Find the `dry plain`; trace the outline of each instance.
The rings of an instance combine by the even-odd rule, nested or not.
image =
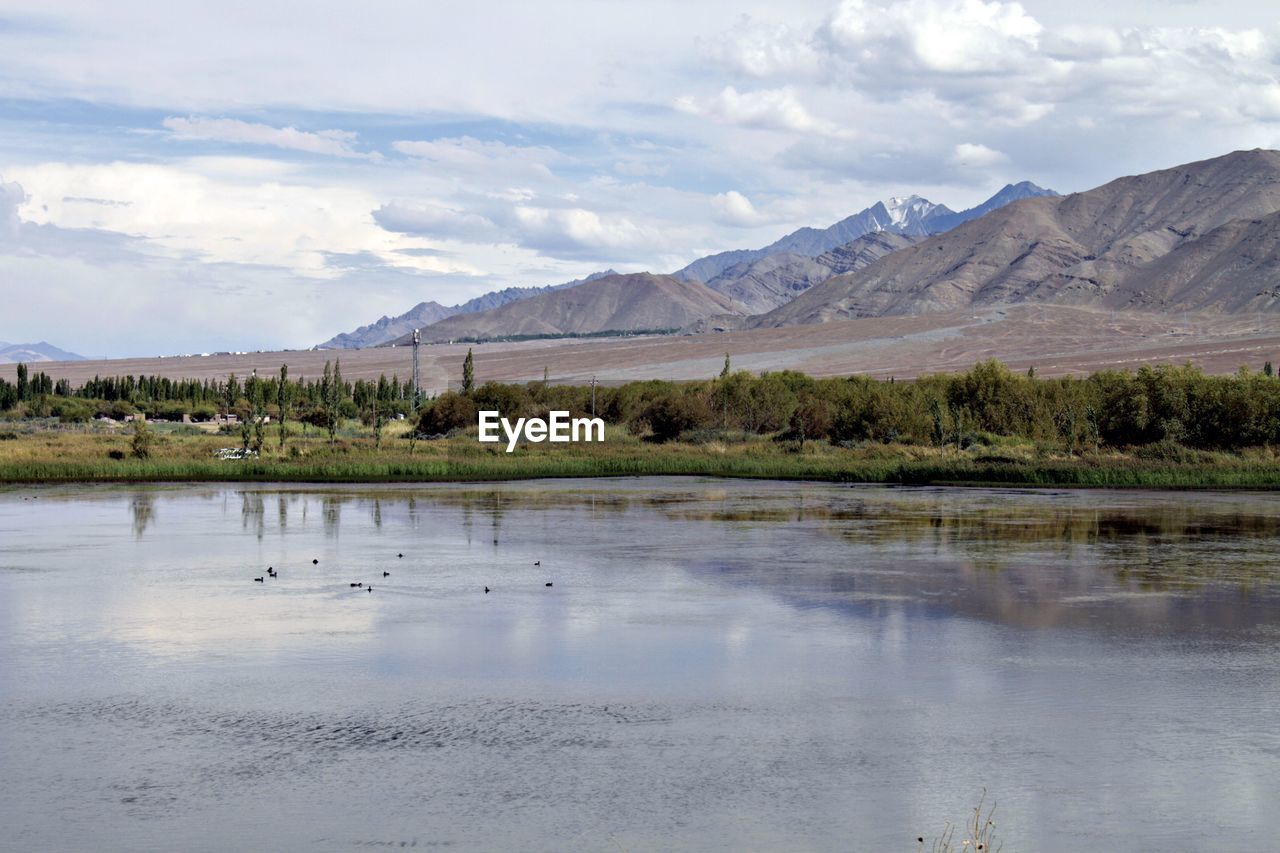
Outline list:
[[[963,370],[982,359],[999,358],[1018,371],[1034,366],[1039,375],[1083,374],[1105,368],[1136,368],[1144,364],[1192,363],[1213,374],[1231,373],[1244,366],[1259,370],[1267,359],[1280,362],[1280,316],[1260,314],[1178,314],[1174,316],[1039,305],[1018,305],[910,316],[859,319],[810,325],[701,334],[428,345],[421,350],[422,385],[430,394],[458,384],[461,363],[469,346],[474,347],[477,380],[530,381],[549,375],[552,381],[618,383],[640,379],[696,379],[717,375],[728,352],[735,368],[754,371],[793,369],[817,376],[861,374],[906,379],[922,374]],[[74,385],[96,375],[154,375],[198,379],[275,372],[286,362],[292,377],[319,377],[327,360],[341,359],[343,375],[349,379],[411,374],[411,350],[405,346],[357,350],[306,350],[41,363],[32,367],[56,378],[68,378]],[[13,379],[17,367],[0,364],[0,376]]]

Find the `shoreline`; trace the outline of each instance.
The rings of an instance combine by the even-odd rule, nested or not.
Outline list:
[[[673,465],[655,465],[652,460],[636,457],[594,460],[568,459],[565,464],[545,464],[549,459],[511,465],[429,460],[416,465],[398,463],[381,466],[364,463],[298,466],[256,462],[237,466],[155,462],[117,462],[109,464],[55,463],[16,466],[0,464],[0,487],[42,485],[158,485],[200,483],[358,484],[476,484],[565,479],[608,480],[642,477],[705,477],[730,480],[972,488],[1062,488],[1269,491],[1280,490],[1280,468],[1177,464],[1106,464],[926,462],[902,460],[853,461],[835,465],[767,465],[752,461],[731,463],[692,456]]]

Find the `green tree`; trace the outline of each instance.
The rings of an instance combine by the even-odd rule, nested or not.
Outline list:
[[[290,413],[290,408],[292,400],[292,387],[288,380],[288,369],[286,364],[281,365],[277,389],[277,404],[279,424],[279,449],[283,454],[287,436],[287,420]]]
[[[134,457],[140,459],[145,459],[150,456],[153,443],[153,436],[143,416],[138,415],[133,422],[133,433],[131,441],[131,450]]]
[[[474,362],[472,349],[469,348],[463,364],[461,392],[464,394],[470,394],[474,387]]]
[[[28,400],[29,396],[29,388],[28,369],[25,363],[20,362],[17,366],[17,397],[20,402]]]
[[[1272,362],[1269,360],[1265,362],[1263,370],[1264,375],[1269,378],[1273,377],[1274,373]]]
[[[720,379],[725,379],[731,374],[730,354],[726,351],[723,368],[719,376]]]
[[[452,431],[465,429],[477,422],[477,404],[470,398],[457,392],[447,391],[434,400],[423,410],[418,423],[418,430],[425,436],[444,435]]]
[[[263,450],[265,442],[265,420],[263,383],[254,376],[253,389],[251,401],[254,436],[253,441],[253,449],[260,456]]]
[[[328,433],[331,445],[336,443],[336,435],[341,415],[341,405],[345,396],[340,366],[340,360],[335,360],[334,368],[328,379],[324,402],[325,423]],[[328,373],[328,366],[326,362],[326,373]]]

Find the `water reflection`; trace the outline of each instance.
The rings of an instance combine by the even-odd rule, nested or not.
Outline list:
[[[140,540],[155,518],[155,496],[153,492],[142,490],[133,494],[130,500],[130,508],[132,515],[134,536]]]
[[[464,849],[901,849],[969,809],[983,786],[999,800],[1007,849],[1266,849],[1279,830],[1280,750],[1273,710],[1280,702],[1279,500],[1272,495],[963,491],[662,480],[461,486],[309,488],[197,486],[162,489],[42,489],[39,502],[0,496],[0,793],[0,820],[14,849],[346,849],[404,842]],[[254,583],[268,564],[281,578]]]

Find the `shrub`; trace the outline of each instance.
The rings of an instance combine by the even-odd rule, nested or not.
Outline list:
[[[475,402],[470,398],[457,392],[448,391],[443,394],[425,408],[420,415],[418,426],[418,432],[427,435],[447,434],[455,430],[462,430],[476,424],[478,409]]]
[[[131,449],[133,456],[139,459],[147,459],[150,455],[154,437],[145,420],[138,418],[133,423],[133,433],[131,441]]]
[[[643,420],[648,423],[654,438],[659,441],[666,441],[674,439],[684,432],[710,426],[715,420],[706,401],[699,395],[674,393],[654,400],[645,410]]]

